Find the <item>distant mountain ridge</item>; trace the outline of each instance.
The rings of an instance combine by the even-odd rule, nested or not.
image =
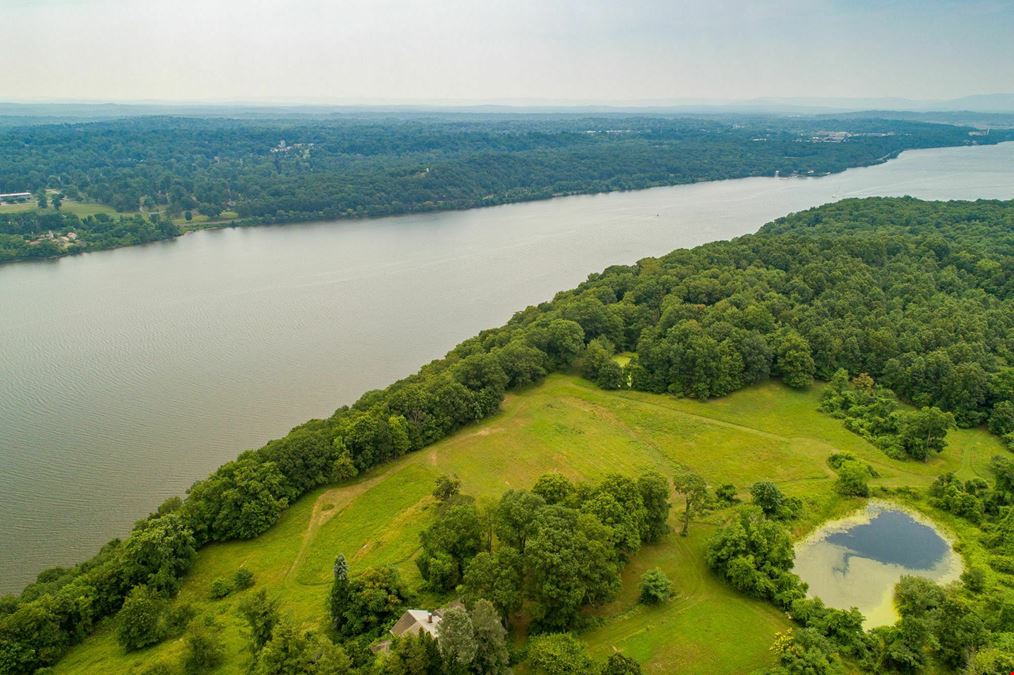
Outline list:
[[[993,93],[938,100],[924,100],[895,97],[848,98],[844,97],[765,97],[738,100],[704,99],[661,99],[623,102],[566,102],[539,100],[525,100],[496,102],[466,101],[350,103],[318,103],[274,101],[172,102],[168,101],[124,102],[0,102],[0,120],[34,122],[38,117],[51,121],[79,121],[153,115],[176,115],[206,117],[229,116],[318,116],[336,114],[377,113],[516,113],[577,114],[600,113],[709,114],[778,114],[809,115],[872,112],[952,113],[963,112],[998,114],[1014,114],[1014,93]]]

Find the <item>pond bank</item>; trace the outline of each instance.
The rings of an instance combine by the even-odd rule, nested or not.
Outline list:
[[[826,522],[795,545],[796,561],[795,571],[809,586],[809,596],[821,598],[828,606],[843,609],[857,607],[866,617],[865,628],[893,624],[899,618],[894,605],[894,585],[905,575],[919,576],[944,584],[957,580],[965,566],[953,543],[952,537],[938,524],[917,511],[895,502],[871,500],[861,509],[845,517]]]

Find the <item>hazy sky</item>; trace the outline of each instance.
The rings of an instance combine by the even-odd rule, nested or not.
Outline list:
[[[315,0],[0,0],[0,100],[262,100],[301,102],[424,102],[457,101],[631,102],[797,96],[947,98],[979,93],[1014,92],[1014,0],[711,0]]]

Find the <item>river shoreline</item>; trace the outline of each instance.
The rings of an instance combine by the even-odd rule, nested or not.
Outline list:
[[[481,210],[520,204],[535,203],[575,197],[634,193],[688,185],[711,184],[755,178],[773,178],[781,180],[811,180],[841,174],[851,170],[878,166],[892,161],[907,153],[952,148],[986,147],[1014,142],[1005,141],[1000,143],[988,144],[969,143],[962,145],[940,146],[908,149],[890,153],[869,162],[852,165],[836,171],[810,175],[795,174],[781,177],[778,172],[748,174],[715,180],[692,180],[680,182],[664,182],[628,190],[594,190],[559,193],[525,199],[505,199],[494,203],[476,204],[459,207],[438,207],[430,209],[422,209],[382,215],[341,216],[331,219],[312,218],[279,220],[252,217],[213,222],[180,225],[181,233],[174,237],[136,244],[127,244],[94,249],[80,249],[42,258],[24,257],[0,262],[0,266],[49,261],[93,253],[165,243],[198,232],[223,229],[294,225],[324,222],[336,224],[415,216],[419,215]],[[118,215],[138,215],[133,212]]]

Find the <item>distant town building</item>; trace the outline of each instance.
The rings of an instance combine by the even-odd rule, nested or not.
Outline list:
[[[0,204],[7,203],[17,203],[29,201],[32,199],[32,193],[28,192],[16,192],[14,193],[0,193]]]

